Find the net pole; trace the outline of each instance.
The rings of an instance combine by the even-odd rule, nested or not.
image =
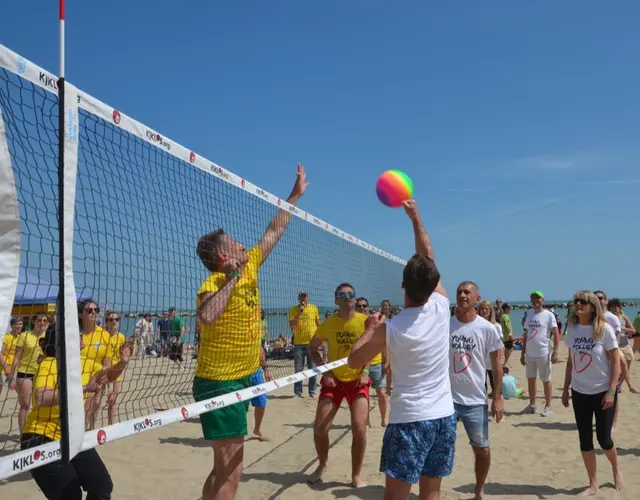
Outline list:
[[[59,417],[61,436],[61,461],[67,464],[70,460],[70,452],[69,435],[70,437],[67,373],[65,326],[65,262],[64,241],[65,229],[64,218],[65,208],[64,204],[65,192],[64,186],[65,154],[65,0],[59,0],[59,68],[58,91],[58,136],[59,140],[58,155],[58,227],[59,249],[59,291],[57,299],[56,313],[57,317],[56,324],[56,347],[58,371]],[[73,232],[73,227],[69,229]]]

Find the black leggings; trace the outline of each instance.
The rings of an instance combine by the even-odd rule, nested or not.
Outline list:
[[[96,450],[92,449],[77,454],[67,465],[59,461],[45,464],[30,471],[33,478],[45,497],[49,500],[82,500],[83,496],[82,489],[87,492],[86,500],[110,500],[113,488],[113,484],[109,473]],[[38,434],[22,434],[21,439],[21,450],[43,445],[53,440]]]
[[[579,434],[580,448],[582,452],[593,451],[594,447],[593,442],[593,417],[595,413],[596,431],[596,435],[598,442],[603,450],[608,450],[613,449],[614,445],[611,435],[611,431],[614,419],[615,408],[617,404],[617,395],[614,396],[614,403],[612,407],[605,410],[602,407],[602,403],[605,396],[606,392],[590,395],[583,394],[572,390],[572,400],[575,418]]]

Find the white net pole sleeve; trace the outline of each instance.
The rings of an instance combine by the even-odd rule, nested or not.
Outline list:
[[[67,403],[67,408],[68,435],[61,438],[68,439],[70,459],[81,451],[85,425],[80,355],[79,328],[73,266],[73,244],[78,153],[79,128],[78,109],[78,89],[65,81],[64,138],[64,211],[62,215],[64,228],[64,238],[60,243],[64,250],[64,266],[63,271],[65,295],[63,299],[65,311],[64,323],[65,341],[65,352],[60,354],[66,357]]]

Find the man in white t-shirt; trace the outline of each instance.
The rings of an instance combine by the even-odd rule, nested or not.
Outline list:
[[[593,292],[599,300],[603,308],[605,318],[608,324],[613,328],[619,346],[620,342],[622,333],[622,324],[619,318],[614,314],[608,310],[608,299],[606,293],[600,290]]]
[[[450,318],[450,364],[449,371],[452,395],[456,414],[463,424],[475,455],[475,471],[476,475],[475,498],[479,500],[484,498],[484,485],[490,468],[489,427],[486,381],[486,366],[491,365],[494,379],[494,386],[491,413],[499,424],[504,414],[504,402],[502,392],[502,366],[504,355],[504,347],[501,338],[493,324],[478,315],[476,306],[480,300],[478,285],[470,281],[465,281],[458,286],[456,295],[457,315]]]
[[[349,365],[353,367],[362,366],[386,348],[389,356],[394,382],[388,426],[385,432],[382,449],[380,471],[386,474],[385,498],[403,500],[409,497],[412,484],[420,483],[420,498],[439,498],[441,480],[452,473],[455,450],[456,423],[448,373],[449,361],[448,350],[450,303],[435,264],[433,251],[414,200],[404,202],[404,208],[412,223],[415,237],[416,253],[404,268],[402,285],[405,292],[405,308],[390,320],[377,313],[368,318],[365,332],[356,342],[349,357]]]
[[[521,362],[526,368],[526,374],[528,381],[529,398],[530,402],[523,412],[525,414],[536,414],[536,401],[537,379],[538,375],[543,383],[545,399],[545,407],[541,415],[545,417],[554,414],[551,407],[552,397],[552,364],[557,362],[560,337],[555,316],[553,313],[543,308],[544,302],[544,295],[541,291],[537,290],[530,294],[532,308],[527,317],[524,327]],[[553,337],[554,347],[552,352],[550,344],[551,337]]]

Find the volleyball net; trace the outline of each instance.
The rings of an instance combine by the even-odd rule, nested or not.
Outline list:
[[[295,179],[295,163],[281,167],[291,177],[278,197],[171,140],[151,128],[67,84],[64,139],[70,143],[65,161],[65,213],[60,213],[58,199],[58,117],[57,78],[0,45],[0,177],[10,203],[1,207],[0,222],[11,237],[0,236],[0,292],[0,320],[8,325],[3,344],[4,362],[11,380],[0,391],[0,479],[60,458],[58,440],[37,449],[20,450],[21,425],[30,430],[35,406],[40,423],[54,427],[56,439],[65,439],[50,411],[40,411],[38,389],[53,390],[42,370],[55,379],[46,350],[42,351],[39,339],[51,330],[60,279],[58,226],[60,218],[72,217],[74,227],[70,263],[74,287],[65,287],[65,338],[74,341],[80,353],[80,375],[69,383],[70,408],[83,416],[86,433],[81,438],[81,449],[88,449],[119,438],[173,423],[297,383],[345,363],[344,359],[309,370],[301,371],[298,345],[308,342],[317,324],[334,313],[334,290],[339,283],[347,282],[375,308],[384,298],[399,306],[402,261],[285,201]],[[228,258],[243,255],[242,277],[218,320],[201,325],[196,315],[196,299],[224,288],[229,270]],[[248,389],[194,403],[192,388],[195,375],[224,381],[252,377]],[[131,345],[131,358],[119,379],[82,398],[83,387],[102,370],[119,363],[125,343]],[[223,244],[214,247],[213,270],[208,270],[195,251],[202,236],[223,228]],[[279,227],[290,218],[287,228],[269,255],[264,237],[268,228]],[[261,366],[265,382],[252,374]],[[306,295],[304,314],[299,310],[300,299]],[[349,208],[349,200],[334,200]],[[297,317],[294,330],[289,323]]]

